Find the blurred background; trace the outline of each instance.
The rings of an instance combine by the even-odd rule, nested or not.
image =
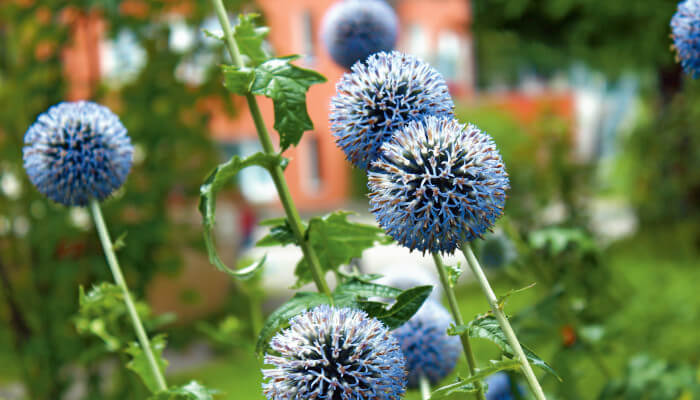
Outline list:
[[[550,375],[541,378],[551,399],[700,399],[700,298],[697,294],[700,267],[700,85],[683,75],[672,54],[669,23],[677,3],[667,0],[390,0],[400,19],[399,49],[425,59],[443,74],[456,101],[459,120],[476,124],[495,138],[513,181],[505,217],[477,248],[499,294],[535,283],[534,287],[510,297],[507,306],[520,337],[564,378],[563,384]],[[263,275],[244,284],[233,282],[209,265],[204,249],[197,205],[200,184],[212,167],[234,155],[245,155],[261,150],[246,105],[224,91],[219,65],[230,62],[221,45],[201,30],[220,31],[209,2],[190,0],[94,0],[66,1],[6,0],[0,3],[0,394],[0,399],[146,399],[146,387],[122,365],[126,357],[120,350],[132,338],[122,310],[79,312],[79,288],[111,280],[89,216],[83,208],[68,209],[49,203],[29,184],[21,163],[23,134],[39,113],[62,100],[93,99],[119,113],[135,145],[134,167],[125,188],[105,203],[104,210],[114,238],[125,234],[118,256],[150,328],[168,334],[168,379],[175,383],[195,378],[222,392],[220,399],[260,399],[261,362],[252,351],[263,316],[291,295],[292,271],[301,254],[292,248],[254,248],[255,242],[267,233],[256,223],[282,214],[272,182],[263,169],[246,168],[219,198],[216,230],[220,253],[229,265],[269,254]],[[329,82],[311,87],[307,104],[316,129],[305,134],[299,146],[284,153],[291,161],[286,173],[294,199],[306,218],[339,208],[356,211],[355,220],[374,223],[367,206],[365,176],[345,161],[328,130],[328,103],[344,70],[333,63],[318,36],[321,19],[333,0],[226,1],[233,23],[238,12],[258,12],[270,27],[269,50],[277,55],[302,54],[299,64],[322,72]],[[436,283],[430,260],[392,245],[367,250],[353,268]],[[468,273],[463,274],[458,294],[466,320],[489,309]],[[475,341],[479,363],[498,357],[498,350],[488,343]],[[261,99],[264,117],[272,127],[272,104]]]

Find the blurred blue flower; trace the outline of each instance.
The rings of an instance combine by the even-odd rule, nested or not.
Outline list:
[[[357,61],[363,61],[372,54],[382,51],[392,51],[396,43],[398,32],[398,19],[392,7],[382,0],[347,0],[334,4],[323,17],[320,36],[331,56],[336,63],[348,69]]]
[[[360,399],[399,400],[404,393],[406,383],[405,360],[397,341],[382,323],[362,311],[346,308],[338,309],[323,305],[294,317],[290,322],[290,327],[275,336],[269,344],[274,354],[265,354],[264,363],[275,367],[271,369],[263,369],[263,391],[268,400],[299,400],[308,399],[351,400]]]
[[[371,210],[380,225],[396,241],[412,250],[451,253],[462,243],[482,236],[503,213],[509,181],[503,162],[492,139],[473,125],[464,126],[451,118],[430,116],[422,121],[409,123],[395,133],[393,137],[381,147],[379,158],[372,163],[368,178],[368,182]]]
[[[123,184],[131,168],[133,148],[125,128],[117,116],[106,107],[92,102],[81,101],[59,103],[40,115],[25,134],[23,153],[24,166],[30,180],[40,192],[55,202],[70,206],[85,206],[92,198],[103,200],[111,194]]]
[[[408,373],[408,387],[415,388],[419,386],[420,377],[424,376],[434,385],[444,378],[454,369],[461,350],[460,337],[447,335],[446,331],[453,321],[446,309],[437,301],[428,299],[417,313],[403,325],[392,332],[397,339],[405,356]]]
[[[344,75],[336,86],[337,94],[332,98],[330,115],[331,129],[336,139],[337,144],[345,153],[348,160],[358,167],[366,169],[371,162],[377,158],[379,147],[409,121],[420,119],[427,115],[451,116],[454,106],[444,79],[436,70],[426,63],[412,56],[396,52],[387,53],[382,52],[370,56],[366,63],[357,63],[352,68],[352,72]]]
[[[677,57],[686,73],[696,77],[700,74],[700,0],[685,0],[678,3],[678,8],[671,21],[672,35],[674,46],[677,52]]]
[[[506,373],[501,371],[487,377],[486,382],[488,386],[486,394],[486,400],[514,400],[513,391],[513,384],[511,381],[510,376]],[[515,386],[515,390],[523,396],[523,391],[519,386]]]

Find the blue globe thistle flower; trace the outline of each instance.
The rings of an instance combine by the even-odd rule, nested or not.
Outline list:
[[[348,69],[357,61],[363,61],[372,54],[382,51],[392,51],[396,43],[398,32],[398,18],[392,7],[382,0],[347,0],[334,4],[323,17],[320,34],[322,40],[333,60],[341,66]]]
[[[428,299],[417,313],[403,325],[391,332],[399,342],[406,360],[408,374],[408,387],[415,388],[419,386],[420,377],[425,376],[433,384],[437,383],[448,375],[455,367],[461,348],[459,337],[447,335],[446,331],[453,321],[448,312],[439,302]]]
[[[677,57],[687,74],[697,77],[700,73],[700,1],[696,0],[685,0],[678,3],[678,8],[671,21],[672,35],[674,46],[677,52]]]
[[[501,232],[496,233],[485,236],[484,240],[480,241],[477,247],[480,263],[485,268],[491,268],[495,269],[504,267],[514,262],[519,257],[514,243],[508,236]]]
[[[131,168],[133,148],[125,128],[117,116],[106,107],[92,102],[81,101],[59,103],[40,115],[27,131],[24,138],[23,159],[25,168],[30,180],[40,192],[55,202],[68,206],[85,206],[92,198],[103,200],[123,184]]]
[[[368,181],[371,210],[380,225],[393,238],[406,247],[423,251],[451,253],[463,242],[472,240],[486,232],[503,213],[509,181],[503,162],[492,139],[473,125],[464,126],[451,118],[430,116],[422,121],[409,123],[395,133],[394,137],[381,147],[380,157],[374,162],[368,176]]]
[[[338,309],[323,305],[294,317],[290,322],[290,327],[275,336],[271,341],[270,346],[275,355],[266,354],[263,363],[274,366],[274,369],[263,369],[263,391],[268,400],[290,400],[317,399],[340,400],[372,399],[381,400],[399,400],[405,391],[406,379],[405,360],[397,341],[382,323],[362,311],[346,308]]]
[[[485,394],[487,400],[514,400],[513,390],[516,390],[523,397],[524,392],[520,386],[512,386],[514,385],[511,381],[510,376],[506,373],[501,371],[487,377],[486,382],[488,388]]]
[[[409,121],[420,119],[427,115],[451,116],[454,106],[444,79],[433,67],[415,57],[397,52],[386,53],[382,52],[370,56],[366,63],[358,63],[353,66],[352,73],[345,74],[336,86],[337,94],[332,98],[330,115],[331,129],[336,139],[337,145],[345,152],[346,158],[358,167],[366,169],[371,162],[377,158],[380,146]]]

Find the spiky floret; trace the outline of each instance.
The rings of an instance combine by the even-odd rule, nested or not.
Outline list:
[[[482,236],[503,213],[509,181],[503,162],[492,139],[473,125],[466,126],[449,117],[437,117],[429,116],[423,120],[408,123],[381,147],[380,157],[374,162],[368,176],[368,181],[371,210],[381,227],[393,238],[406,247],[423,251],[451,253],[462,243]]]
[[[454,106],[443,77],[431,66],[415,57],[394,51],[390,53],[381,52],[371,56],[366,63],[357,63],[352,68],[352,72],[344,75],[336,86],[337,94],[332,98],[330,115],[331,129],[336,139],[337,144],[344,152],[348,160],[358,167],[365,169],[377,158],[379,147],[391,137],[394,132],[410,121],[420,119],[427,115],[439,115],[451,116]]]
[[[323,18],[321,28],[321,38],[334,61],[348,70],[355,62],[364,60],[372,54],[382,51],[390,51],[394,49],[398,33],[398,19],[392,7],[382,0],[347,0],[335,4],[327,11]]]
[[[350,400],[360,399],[399,400],[405,391],[406,379],[405,360],[397,341],[382,323],[362,311],[345,308],[339,309],[323,305],[294,317],[290,322],[290,327],[275,336],[270,342],[270,346],[275,355],[266,354],[264,364],[275,366],[271,369],[263,369],[263,391],[268,400],[298,400],[307,399]]]
[[[678,3],[678,8],[671,21],[673,45],[677,52],[677,58],[686,72],[696,78],[700,73],[700,0],[685,0]]]
[[[405,356],[408,373],[408,387],[414,388],[419,386],[420,377],[425,376],[433,384],[437,383],[448,375],[454,368],[461,350],[459,337],[447,335],[446,331],[453,321],[446,309],[437,301],[428,299],[417,313],[403,325],[391,332],[397,339]]]
[[[23,153],[24,167],[31,181],[39,191],[53,201],[69,206],[85,206],[91,198],[103,200],[123,184],[131,168],[133,148],[125,128],[117,116],[106,107],[92,102],[80,101],[59,103],[40,115],[25,134]]]

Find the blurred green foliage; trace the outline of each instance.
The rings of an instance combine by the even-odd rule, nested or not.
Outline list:
[[[184,52],[175,51],[168,46],[172,25],[158,17],[168,6],[168,2],[149,2],[143,15],[125,16],[118,1],[49,2],[12,1],[0,3],[0,161],[0,179],[5,183],[0,194],[0,314],[3,336],[12,338],[20,372],[17,377],[26,381],[29,399],[61,399],[75,379],[74,367],[83,365],[87,378],[87,399],[137,398],[140,385],[133,374],[118,369],[110,380],[114,385],[99,384],[104,372],[94,360],[115,357],[105,353],[111,343],[76,334],[73,318],[78,309],[78,287],[100,281],[112,281],[99,245],[85,210],[63,208],[48,202],[29,184],[22,167],[22,139],[25,131],[39,113],[64,99],[67,88],[60,57],[62,48],[70,43],[71,22],[89,12],[96,12],[107,20],[107,38],[114,38],[124,29],[130,30],[145,53],[147,62],[132,81],[116,87],[109,81],[98,87],[92,99],[107,105],[120,115],[139,154],[125,188],[104,204],[105,216],[115,237],[128,232],[119,256],[131,287],[141,299],[148,283],[157,271],[176,272],[180,265],[179,255],[172,248],[201,247],[200,233],[172,215],[171,204],[195,205],[201,179],[218,153],[207,135],[207,114],[197,100],[218,96],[227,104],[218,75],[204,73],[205,79],[198,85],[186,84],[173,73],[184,60],[189,60],[201,43]],[[195,2],[184,21],[195,29],[209,13],[207,4]],[[208,69],[217,69],[216,60],[224,57],[220,46],[211,50],[215,57]],[[100,328],[88,325],[87,330]]]

